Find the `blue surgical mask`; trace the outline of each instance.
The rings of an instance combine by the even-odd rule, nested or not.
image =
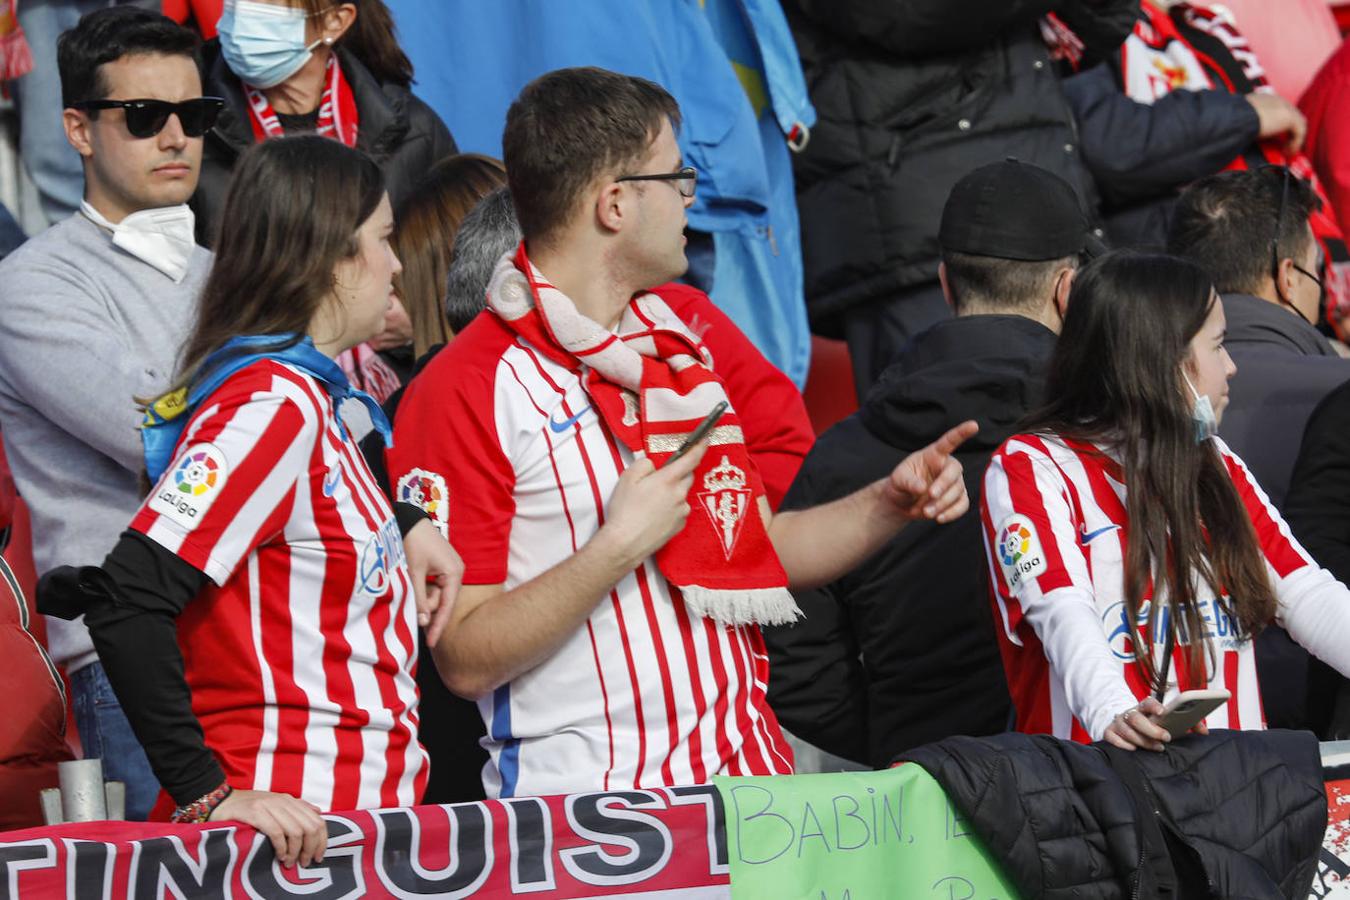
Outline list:
[[[1211,400],[1207,395],[1200,395],[1183,371],[1183,378],[1194,397],[1194,403],[1191,414],[1197,445],[1217,434],[1218,422]]]
[[[303,10],[244,0],[228,0],[217,26],[222,53],[230,70],[245,83],[260,89],[272,88],[294,75],[308,60],[320,41],[307,45],[304,37],[308,17]]]

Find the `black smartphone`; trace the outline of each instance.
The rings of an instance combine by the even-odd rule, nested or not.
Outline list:
[[[701,440],[708,435],[729,407],[728,401],[720,401],[702,421],[693,430],[679,447],[672,455],[666,464],[676,461],[690,450]]]

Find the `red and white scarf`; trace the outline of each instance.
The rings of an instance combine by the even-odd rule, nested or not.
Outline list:
[[[352,90],[341,70],[335,54],[330,54],[325,72],[326,84],[321,99],[315,133],[340,140],[347,147],[355,147],[358,133],[359,118]],[[244,84],[244,90],[249,109],[249,117],[256,143],[284,135],[284,130],[277,115],[264,94],[253,86]]]
[[[1120,51],[1121,86],[1136,102],[1150,103],[1172,91],[1218,89],[1237,94],[1272,91],[1259,60],[1225,8],[1183,2],[1168,9],[1144,0],[1140,20]],[[1323,205],[1309,216],[1310,227],[1323,250],[1327,265],[1322,273],[1328,300],[1327,319],[1339,336],[1346,338],[1350,324],[1350,251],[1331,205],[1306,152],[1287,154],[1278,138],[1260,142],[1257,153],[1241,155],[1228,164],[1227,169],[1244,169],[1262,163],[1287,166],[1296,176],[1308,182]],[[1211,37],[1223,48],[1208,56],[1193,44],[1186,31]]]
[[[560,364],[583,368],[583,383],[597,413],[613,435],[633,452],[644,452],[659,469],[714,406],[728,399],[723,384],[709,366],[707,351],[657,294],[643,293],[631,299],[615,334],[580,313],[570,299],[550,283],[530,263],[523,243],[498,263],[488,289],[488,306],[515,332]],[[748,452],[738,416],[730,407],[708,437],[709,448],[695,473],[689,499],[691,513],[683,529],[654,555],[659,570],[681,592],[690,611],[725,625],[790,623],[802,615],[787,588],[787,576],[771,544],[760,509],[765,489]]]
[[[378,403],[383,404],[401,385],[398,375],[379,355],[369,344],[363,342],[338,355],[335,360],[354,387],[371,395]]]

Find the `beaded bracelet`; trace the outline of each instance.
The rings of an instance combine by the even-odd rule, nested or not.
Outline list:
[[[181,824],[199,824],[207,822],[214,811],[232,792],[232,788],[226,783],[222,783],[220,786],[193,802],[179,807],[173,812],[170,822]]]

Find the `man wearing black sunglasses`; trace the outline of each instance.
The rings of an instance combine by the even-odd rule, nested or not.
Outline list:
[[[140,503],[139,478],[143,466],[136,398],[156,396],[168,387],[211,257],[193,242],[193,215],[185,204],[197,185],[203,133],[219,110],[219,101],[203,97],[195,58],[196,36],[155,12],[122,5],[87,14],[57,42],[66,136],[82,159],[85,184],[80,211],[24,244],[0,264],[0,419],[15,480],[31,511],[37,570],[96,563],[109,551]],[[83,623],[48,619],[50,654],[70,675],[75,719],[86,756],[102,758],[105,777],[126,782],[128,817],[145,818],[159,791],[140,745],[121,712]]]

